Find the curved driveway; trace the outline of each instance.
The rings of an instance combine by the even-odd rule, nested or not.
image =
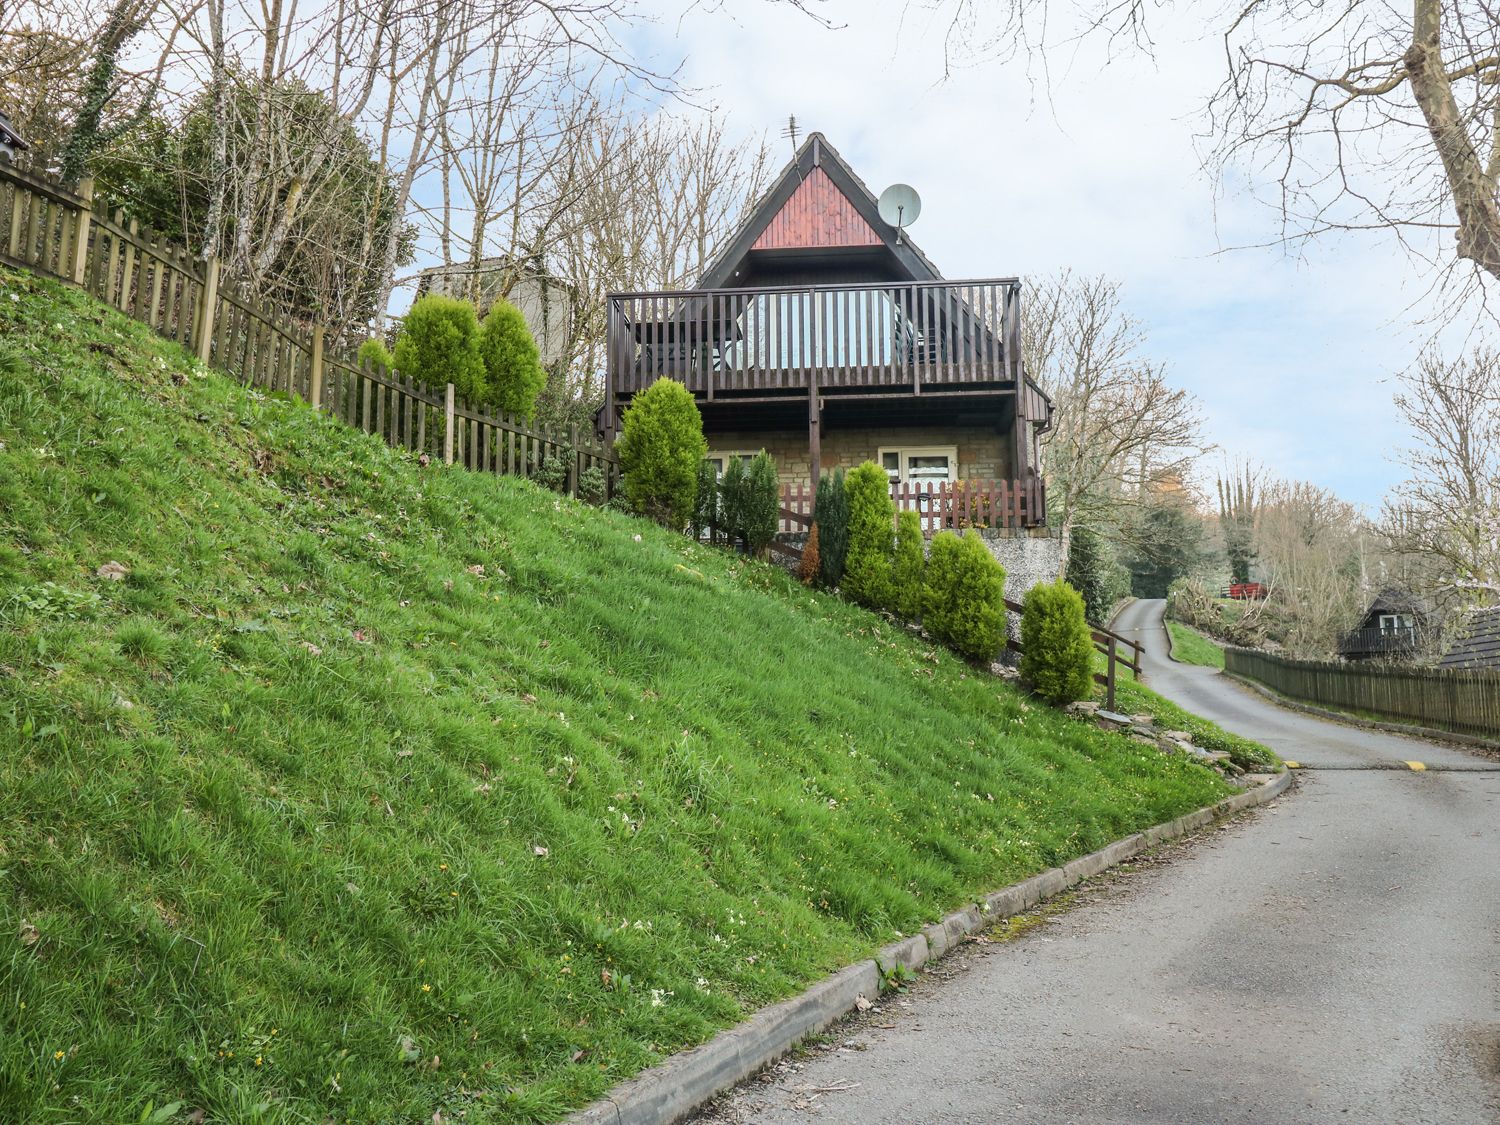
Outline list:
[[[787,1062],[725,1099],[702,1120],[726,1123],[1103,1122],[1500,1122],[1500,771],[1455,749],[1339,725],[1284,710],[1212,673],[1167,662],[1158,603],[1136,603],[1115,625],[1147,642],[1147,681],[1182,704],[1311,766],[1288,796],[1146,864],[1085,886],[1072,907],[1009,943],[970,945],[902,996],[836,1029],[837,1043],[801,1062]],[[1481,770],[1416,772],[1380,768],[1405,759]]]

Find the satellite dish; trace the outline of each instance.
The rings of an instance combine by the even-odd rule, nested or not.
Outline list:
[[[898,183],[890,186],[879,196],[878,209],[881,219],[889,225],[901,229],[914,223],[920,215],[921,201],[917,192],[910,186]]]

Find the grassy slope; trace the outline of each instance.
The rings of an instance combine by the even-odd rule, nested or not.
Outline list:
[[[0,373],[0,1100],[0,1121],[137,1121],[147,1104],[178,1101],[219,1121],[419,1121],[465,1109],[470,1121],[554,1118],[620,1079],[977,894],[1224,795],[1213,773],[1026,703],[1011,689],[851,607],[637,521],[580,507],[518,481],[414,465],[410,460],[299,405],[246,392],[78,294],[0,269],[0,345],[23,361]],[[95,575],[112,559],[129,569],[123,582]]]
[[[1191,627],[1168,619],[1166,626],[1171,637],[1173,658],[1179,662],[1224,669],[1224,651],[1220,645]]]

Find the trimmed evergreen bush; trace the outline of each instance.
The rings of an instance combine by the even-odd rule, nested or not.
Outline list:
[[[818,483],[813,515],[815,524],[819,527],[820,576],[823,583],[828,588],[837,587],[842,580],[848,544],[848,497],[842,469],[821,477]]]
[[[508,301],[500,300],[493,306],[480,325],[478,346],[484,364],[487,389],[486,403],[502,411],[529,419],[533,416],[537,398],[546,383],[546,372],[540,361],[539,350],[520,310]]]
[[[1057,706],[1088,698],[1092,693],[1092,642],[1082,596],[1064,581],[1060,580],[1036,585],[1024,596],[1021,629],[1022,652],[1020,670],[1022,678],[1036,693]]]
[[[578,486],[578,499],[591,505],[600,506],[606,502],[608,485],[603,468],[596,463],[591,465],[579,475]]]
[[[811,585],[820,579],[821,571],[819,525],[814,521],[809,531],[807,539],[802,549],[802,556],[798,569],[798,577],[804,584]]]
[[[780,483],[774,461],[768,453],[761,449],[751,461],[745,473],[745,490],[743,510],[744,532],[749,552],[757,556],[764,555],[777,532],[780,513]]]
[[[361,363],[382,372],[388,372],[394,367],[395,363],[393,356],[382,340],[372,337],[364,341],[357,350],[356,359]]]
[[[725,531],[726,539],[732,546],[735,540],[744,536],[748,484],[746,475],[747,467],[739,457],[730,457],[719,484],[721,530]]]
[[[696,497],[698,467],[707,453],[700,412],[691,392],[682,384],[663,377],[634,398],[623,414],[621,434],[615,445],[624,475],[623,492],[630,509],[674,529],[684,529],[692,515]]]
[[[844,484],[848,500],[848,544],[841,586],[854,600],[870,608],[890,608],[892,599],[892,574],[895,510],[890,494],[890,481],[886,472],[878,463],[867,461],[849,473]]]
[[[910,621],[916,621],[922,613],[925,581],[925,545],[920,516],[917,512],[906,510],[898,514],[895,542],[893,570],[893,608],[898,615]]]
[[[923,623],[930,633],[969,659],[986,663],[997,658],[1006,636],[1006,611],[1004,603],[1005,570],[975,534],[963,536],[945,530],[933,538],[927,563],[923,605]]]
[[[474,306],[468,302],[436,294],[427,294],[416,301],[405,317],[395,345],[394,359],[396,368],[405,376],[439,388],[452,381],[458,394],[475,406],[487,402],[487,380],[478,342],[478,323]]]
[[[693,539],[700,539],[718,526],[719,487],[715,465],[705,458],[699,464],[697,475],[697,491],[693,510],[692,535]]]

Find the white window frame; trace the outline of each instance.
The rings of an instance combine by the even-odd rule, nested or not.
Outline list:
[[[1382,635],[1395,635],[1401,633],[1409,633],[1413,631],[1413,623],[1409,614],[1382,614],[1379,618],[1379,628]]]
[[[946,456],[949,461],[949,475],[947,483],[955,483],[961,478],[959,473],[958,446],[880,446],[877,451],[877,459],[884,469],[886,454],[894,454],[898,456],[899,468],[896,475],[891,478],[893,483],[904,483],[909,481],[909,460],[914,457],[935,456]],[[888,476],[891,470],[886,469]]]
[[[760,450],[749,451],[745,450],[710,450],[706,455],[705,459],[716,463],[716,479],[722,479],[731,458],[738,458],[747,463],[759,454]]]

